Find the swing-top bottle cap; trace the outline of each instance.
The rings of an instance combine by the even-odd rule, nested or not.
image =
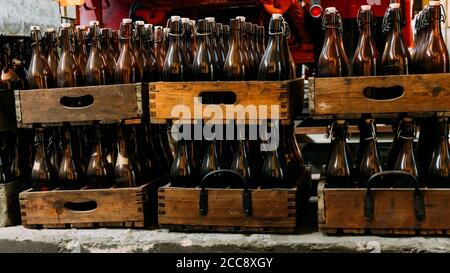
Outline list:
[[[55,32],[56,31],[55,28],[51,27],[49,28],[48,29],[47,27],[46,32]]]
[[[70,28],[71,27],[70,23],[62,23],[61,26],[63,28]]]
[[[170,28],[164,28],[163,31],[165,33],[169,33],[170,32]]]
[[[97,25],[98,26],[99,25],[99,21],[90,21],[89,24],[91,26]]]
[[[156,26],[154,27],[155,31],[157,30],[160,31],[164,30],[163,29],[163,27],[161,26]]]
[[[441,5],[440,1],[430,1],[429,4],[429,6],[440,6]]]
[[[145,29],[148,29],[153,27],[153,25],[151,24],[144,24]]]
[[[325,9],[325,13],[333,13],[337,12],[337,11],[336,7],[329,7]]]
[[[389,8],[393,9],[397,9],[400,8],[400,4],[398,3],[390,3],[389,6]]]
[[[336,120],[336,124],[341,125],[343,125],[347,122],[344,120]]]
[[[207,17],[204,19],[208,22],[215,22],[215,18],[213,17]]]
[[[85,26],[79,25],[78,25],[74,28],[77,30],[85,30]]]
[[[361,8],[362,11],[367,11],[371,10],[371,5],[362,5]]]
[[[181,17],[179,16],[171,16],[171,21],[180,21],[181,19]]]
[[[145,22],[143,21],[136,21],[135,24],[141,26],[145,25]]]
[[[272,14],[272,19],[280,19],[282,16],[282,14],[280,14],[274,13],[276,14]]]
[[[186,17],[182,17],[184,18],[181,18],[181,22],[184,23],[189,23],[190,21],[190,19]]]
[[[196,21],[194,20],[189,20],[192,25],[195,26],[196,25]]]
[[[239,21],[245,22],[246,21],[246,17],[242,16],[237,16],[236,19],[241,20]]]
[[[122,22],[123,24],[132,23],[132,19],[128,18],[124,18],[123,20],[122,18]]]
[[[40,31],[40,26],[32,26],[31,25],[30,30],[35,30]]]

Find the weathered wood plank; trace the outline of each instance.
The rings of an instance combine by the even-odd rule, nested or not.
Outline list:
[[[448,74],[425,74],[423,75],[407,75],[364,77],[322,78],[315,78],[310,81],[310,90],[309,101],[311,114],[318,116],[321,115],[348,115],[366,113],[390,113],[407,112],[411,113],[424,112],[450,112],[450,83],[448,80]],[[404,94],[398,98],[380,101],[366,98],[363,93],[364,89],[369,87],[382,88],[394,87],[395,86],[403,86]]]
[[[24,124],[41,123],[76,122],[99,121],[118,121],[130,119],[139,119],[143,114],[142,93],[147,91],[146,85],[138,84],[128,84],[124,85],[91,86],[85,87],[63,88],[35,90],[20,90],[18,95],[20,99],[16,102],[20,108],[20,117],[19,122]],[[67,107],[61,104],[62,97],[78,98],[84,96],[92,96],[93,103],[85,107]]]
[[[149,104],[151,121],[155,120],[157,122],[167,119],[179,119],[179,113],[172,115],[172,111],[175,106],[183,105],[190,110],[191,115],[195,115],[194,107],[198,108],[205,115],[205,108],[208,104],[201,104],[197,98],[203,93],[222,92],[230,92],[236,94],[236,102],[229,106],[237,105],[245,107],[256,107],[255,109],[260,115],[264,114],[270,119],[272,112],[271,105],[279,105],[280,119],[285,120],[293,118],[294,109],[289,109],[295,107],[302,107],[303,97],[303,79],[297,79],[292,81],[276,82],[249,81],[245,82],[184,82],[180,83],[160,82],[150,84],[150,100]],[[255,123],[262,117],[240,117]],[[225,115],[227,106],[220,103],[213,107],[219,107]],[[267,105],[267,112],[262,111],[261,105]],[[194,118],[194,116],[190,117],[183,117],[189,120]],[[203,116],[203,119],[211,119],[211,117]],[[228,117],[217,117],[217,119],[224,119]],[[293,101],[295,98],[299,102]],[[233,116],[237,119],[237,115]]]

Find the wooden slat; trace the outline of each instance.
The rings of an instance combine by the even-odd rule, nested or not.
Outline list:
[[[376,230],[391,230],[391,233],[399,233],[395,230],[423,230],[450,229],[450,212],[448,208],[450,204],[450,189],[423,189],[424,200],[425,204],[425,219],[421,221],[416,220],[413,203],[413,190],[409,189],[373,189],[373,195],[375,200],[374,205],[374,215],[372,221],[366,221],[364,217],[364,207],[365,189],[329,189],[325,188],[323,191],[324,207],[324,222],[320,221],[320,214],[319,217],[319,224],[321,229],[336,228],[362,228]]]
[[[235,93],[237,98],[236,104],[244,107],[251,106],[256,106],[257,112],[260,105],[267,105],[267,115],[270,119],[271,113],[271,105],[276,105],[280,106],[280,119],[284,120],[292,118],[293,109],[288,109],[292,107],[302,107],[300,100],[297,104],[291,100],[295,97],[303,97],[303,85],[298,82],[303,83],[303,79],[297,79],[292,81],[278,82],[264,82],[258,81],[236,82],[184,82],[180,83],[160,82],[150,84],[150,114],[151,120],[178,119],[180,116],[172,116],[173,107],[179,105],[185,105],[190,111],[191,115],[194,115],[194,105],[204,113],[205,105],[197,104],[198,100],[194,102],[194,97],[198,97],[203,92],[231,91]],[[218,105],[225,115],[227,107],[223,104]],[[183,118],[193,119],[194,116]],[[246,121],[252,118],[246,117]],[[208,118],[203,116],[204,120]],[[257,120],[262,117],[256,117]]]
[[[145,85],[137,84],[128,84],[124,85],[114,85],[50,89],[34,90],[23,90],[17,91],[21,100],[16,102],[20,108],[21,118],[19,122],[24,124],[41,123],[76,122],[109,120],[107,121],[116,121],[139,118],[142,116],[142,101],[137,95],[137,91],[142,94],[146,90]],[[64,107],[60,102],[61,97],[80,97],[90,95],[94,97],[94,102],[91,106],[77,109]],[[137,106],[140,102],[140,107]]]
[[[450,112],[450,83],[448,80],[448,74],[425,74],[423,75],[408,75],[364,77],[324,78],[317,78],[310,80],[310,90],[309,101],[311,114],[316,115],[346,115],[366,113],[392,113],[407,112],[411,113],[422,112]],[[394,99],[382,101],[368,99],[364,97],[363,90],[368,87],[385,88],[394,86],[402,86],[404,89],[404,93],[401,97]]]

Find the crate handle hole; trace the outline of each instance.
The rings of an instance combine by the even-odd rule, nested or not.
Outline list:
[[[78,211],[82,212],[95,210],[97,207],[97,202],[95,201],[85,201],[83,202],[66,202],[64,205],[65,208],[72,211]]]
[[[235,93],[231,91],[204,91],[199,94],[199,96],[202,100],[202,104],[208,105],[209,104],[227,104],[231,105],[236,103],[237,101],[237,97]]]
[[[379,87],[381,88],[373,87],[368,87],[364,88],[363,93],[364,97],[368,99],[380,101],[389,100],[394,100],[399,98],[403,96],[404,92],[404,90],[402,86],[396,85],[397,86],[387,87]]]
[[[91,95],[84,95],[86,96],[73,97],[65,96],[61,97],[60,102],[61,105],[66,108],[71,109],[84,109],[90,107],[94,104],[94,97]]]

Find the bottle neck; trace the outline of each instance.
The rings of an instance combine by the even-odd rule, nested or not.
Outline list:
[[[70,39],[70,34],[69,36],[68,30],[62,30],[62,36],[60,40],[62,41],[61,45],[63,53],[68,53],[72,52],[72,47]]]
[[[233,29],[231,34],[232,38],[232,44],[234,44],[238,46],[242,45],[241,44],[241,34],[239,30],[237,29]]]
[[[434,7],[430,7],[430,26],[429,26],[431,30],[437,33],[441,33],[441,11],[440,6],[436,6]]]

